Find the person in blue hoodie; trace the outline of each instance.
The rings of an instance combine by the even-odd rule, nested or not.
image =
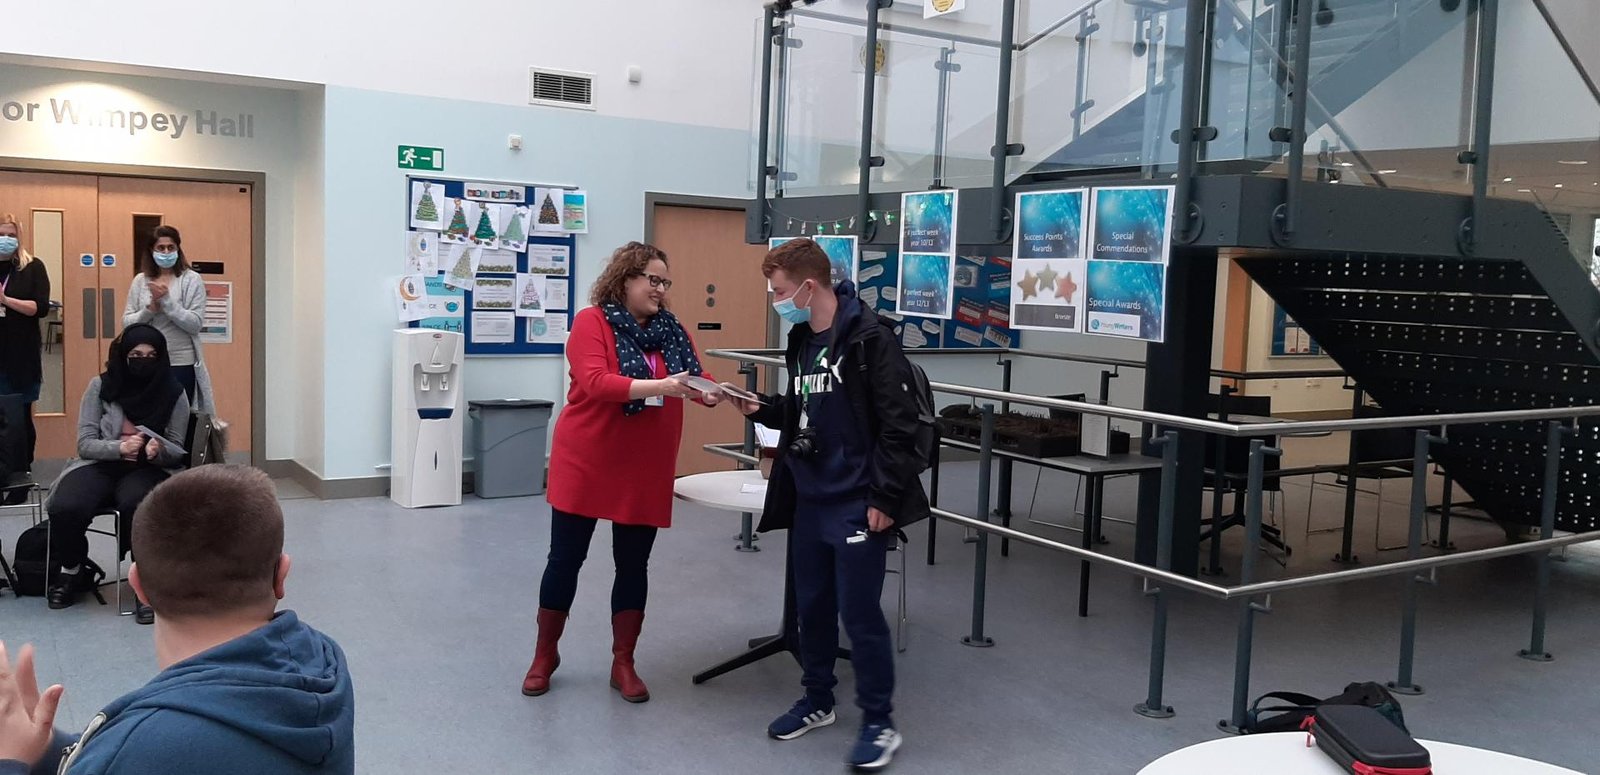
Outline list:
[[[789,529],[804,697],[767,727],[769,737],[787,741],[834,722],[834,667],[841,619],[851,644],[858,705],[864,713],[859,735],[845,762],[866,772],[886,767],[903,741],[891,717],[894,681],[893,644],[880,603],[890,534],[928,516],[930,507],[918,476],[923,466],[915,450],[919,420],[912,368],[890,326],[861,301],[850,281],[833,286],[829,258],[813,240],[796,238],[770,251],[761,267],[774,292],[775,310],[791,326],[785,360],[793,382],[789,394],[735,403],[752,421],[780,430],[780,442],[759,530]]]
[[[291,563],[283,551],[283,516],[270,479],[257,469],[213,464],[177,474],[153,490],[135,514],[133,544],[137,557],[129,582],[156,612],[155,637],[160,673],[145,686],[109,704],[77,738],[51,729],[63,687],[36,688],[31,647],[23,647],[14,668],[0,643],[0,775],[124,775],[168,773],[190,775],[301,775],[354,772],[354,693],[344,654],[332,639],[301,622],[292,610],[276,611]]]

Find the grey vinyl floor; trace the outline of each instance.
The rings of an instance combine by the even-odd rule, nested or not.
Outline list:
[[[296,559],[285,603],[345,646],[358,690],[358,769],[364,773],[493,772],[604,773],[806,773],[838,771],[860,716],[845,705],[839,725],[784,744],[766,739],[763,726],[799,695],[797,666],[781,655],[694,687],[690,675],[741,650],[746,640],[776,630],[782,586],[783,536],[768,536],[754,555],[733,551],[738,516],[682,504],[656,546],[639,668],[654,694],[649,704],[628,705],[608,689],[609,533],[598,531],[550,694],[530,700],[517,690],[531,654],[537,585],[547,547],[548,509],[542,499],[468,500],[459,508],[406,511],[380,499],[321,502],[284,487],[289,551]],[[924,563],[926,528],[911,530],[907,651],[898,657],[897,721],[907,740],[892,769],[909,773],[976,772],[1132,773],[1169,751],[1219,736],[1214,724],[1229,712],[1236,619],[1234,606],[1179,593],[1173,599],[1164,699],[1178,710],[1171,720],[1148,720],[1132,713],[1147,691],[1151,607],[1136,579],[1106,569],[1095,572],[1091,616],[1075,617],[1079,565],[1045,549],[1021,545],[989,560],[986,630],[996,644],[984,650],[960,644],[972,622],[973,550],[957,528],[944,524],[938,534],[939,563]],[[1555,565],[1548,643],[1556,661],[1536,664],[1515,656],[1528,643],[1534,561],[1526,556],[1442,570],[1438,587],[1423,587],[1415,678],[1427,693],[1402,700],[1415,735],[1499,750],[1590,772],[1600,771],[1600,747],[1593,736],[1600,698],[1600,554],[1576,549]],[[1277,689],[1334,695],[1349,681],[1394,679],[1398,656],[1399,581],[1385,579],[1279,594],[1257,626],[1251,694]],[[154,674],[150,630],[93,603],[54,613],[39,599],[0,598],[0,639],[38,644],[42,679],[67,685],[62,724],[80,728],[101,706]],[[1303,535],[1308,489],[1287,486],[1276,516],[1297,548],[1286,567],[1263,563],[1273,576],[1329,570],[1337,534]],[[1039,519],[1073,525],[1074,478],[1018,468],[1015,507]],[[949,465],[943,505],[971,513],[975,464]],[[1385,491],[1385,539],[1399,541],[1407,493],[1403,482]],[[1369,563],[1397,557],[1373,550],[1372,496],[1365,496],[1355,546]],[[1456,542],[1462,549],[1504,541],[1495,527],[1458,519]],[[1108,517],[1133,517],[1132,481],[1113,482],[1106,499]],[[1311,517],[1319,526],[1337,524],[1342,499],[1319,487]],[[1121,555],[1132,547],[1132,526],[1107,523],[1105,552]],[[0,515],[0,533],[8,552],[27,518]],[[1031,523],[1019,512],[1018,526],[1075,543],[1070,532]],[[1224,543],[1225,565],[1238,568],[1239,530]],[[850,696],[850,668],[840,663],[841,698]],[[884,603],[894,611],[893,576]]]

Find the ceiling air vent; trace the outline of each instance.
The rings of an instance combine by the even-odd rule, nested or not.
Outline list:
[[[530,82],[529,103],[535,105],[593,110],[593,74],[530,67]]]

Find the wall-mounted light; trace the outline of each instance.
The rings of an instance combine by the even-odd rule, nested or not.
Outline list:
[[[1573,166],[1581,166],[1589,164],[1589,160],[1558,160],[1558,164]]]

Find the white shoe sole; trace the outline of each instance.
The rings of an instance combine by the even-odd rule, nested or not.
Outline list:
[[[904,738],[897,733],[884,749],[878,758],[868,764],[852,765],[853,769],[857,771],[876,771],[887,767],[892,760],[894,754],[902,744]]]
[[[793,732],[786,735],[768,735],[773,739],[784,741],[796,739],[810,731],[834,724],[836,720],[836,716],[832,711],[829,714],[819,721],[811,723]]]

